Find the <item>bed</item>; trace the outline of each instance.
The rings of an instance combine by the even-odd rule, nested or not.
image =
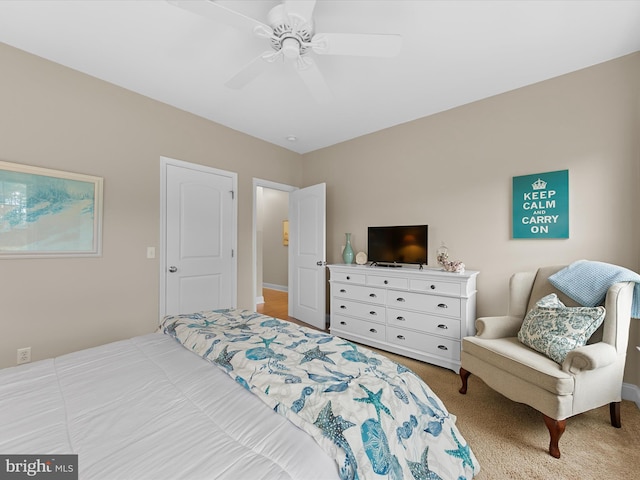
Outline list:
[[[331,335],[245,310],[221,310],[165,317],[159,332],[0,371],[0,454],[78,454],[79,479],[127,480],[158,479],[304,479],[471,479],[481,468],[455,424],[455,419],[426,384],[406,368],[373,351]]]

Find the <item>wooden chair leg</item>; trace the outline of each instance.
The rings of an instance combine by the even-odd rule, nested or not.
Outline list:
[[[543,414],[544,421],[549,431],[550,435],[549,453],[552,457],[556,458],[560,458],[561,455],[558,443],[561,437],[565,430],[566,424],[566,419],[562,420],[556,420]]]
[[[620,413],[621,402],[611,402],[610,405],[610,413],[611,425],[616,428],[621,428],[621,424]]]
[[[464,394],[466,394],[467,390],[468,383],[468,379],[471,374],[471,372],[464,370],[466,369],[460,368],[459,373],[460,376],[462,381],[462,386],[459,391],[459,393]]]

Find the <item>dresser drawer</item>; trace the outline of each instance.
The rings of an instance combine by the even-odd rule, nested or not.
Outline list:
[[[332,293],[333,297],[347,298],[345,299],[364,301],[371,303],[384,305],[386,297],[386,290],[384,289],[364,286],[339,283],[332,283],[333,288]]]
[[[386,326],[387,342],[397,345],[427,353],[451,360],[460,361],[460,342],[452,340],[421,333],[413,332],[390,326]]]
[[[408,278],[396,277],[390,277],[378,275],[366,275],[366,281],[367,285],[378,286],[382,287],[391,288],[407,289],[409,284]]]
[[[383,305],[379,305],[360,303],[338,298],[334,298],[331,307],[331,311],[341,315],[346,315],[356,317],[370,321],[384,323],[385,321],[386,310]]]
[[[460,318],[461,312],[461,300],[457,298],[423,294],[409,292],[389,291],[388,294],[387,305],[393,308],[409,309],[418,310],[428,313],[432,313],[440,315],[444,315],[455,318]]]
[[[458,339],[460,338],[460,320],[404,310],[388,308],[386,317],[388,325],[402,328],[406,328],[437,335]]]
[[[339,272],[333,271],[335,272],[331,272],[331,280],[339,282],[354,283],[365,284],[366,277],[364,273]]]
[[[340,331],[351,333],[365,337],[375,339],[379,341],[385,341],[386,335],[386,329],[385,325],[357,319],[335,314],[332,319],[331,324],[331,332],[340,336]]]
[[[461,284],[459,283],[441,281],[437,280],[421,279],[411,279],[409,285],[409,289],[414,291],[425,292],[435,294],[452,295],[461,296]]]

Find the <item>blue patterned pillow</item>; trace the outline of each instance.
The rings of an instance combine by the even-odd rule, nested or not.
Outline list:
[[[561,365],[569,351],[585,345],[588,339],[603,322],[605,315],[605,307],[567,307],[557,298],[556,294],[550,294],[538,301],[533,309],[528,312],[518,333],[518,339],[522,343],[545,355]]]

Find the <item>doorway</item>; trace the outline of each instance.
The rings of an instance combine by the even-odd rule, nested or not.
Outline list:
[[[297,187],[254,178],[253,182],[254,198],[254,223],[253,227],[254,263],[253,273],[254,299],[254,310],[272,316],[283,318],[288,318],[288,298],[289,288],[288,273],[289,269],[288,258],[288,245],[284,244],[285,221],[288,221],[289,193],[295,191]]]

